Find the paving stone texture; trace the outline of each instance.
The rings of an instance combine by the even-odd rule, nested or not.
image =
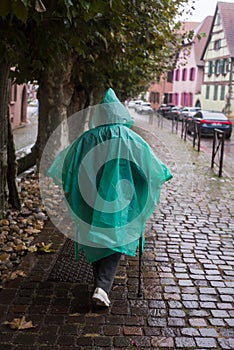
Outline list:
[[[40,255],[26,254],[19,269],[26,271],[28,278],[21,277],[6,283],[0,294],[0,350],[20,350],[127,349],[234,349],[234,249],[233,245],[234,223],[234,190],[232,177],[224,176],[220,179],[210,168],[210,161],[204,152],[198,152],[192,148],[191,142],[185,142],[168,128],[160,128],[156,121],[150,124],[147,116],[145,121],[139,120],[135,128],[150,144],[156,153],[170,168],[175,177],[162,188],[160,203],[147,223],[145,235],[146,239],[145,251],[142,262],[142,278],[143,298],[137,298],[138,274],[138,257],[123,257],[110,295],[111,305],[108,309],[101,309],[94,306],[90,300],[93,288],[92,283],[53,282],[48,280],[48,273],[56,260],[57,254]],[[53,247],[59,251],[66,239],[49,221],[37,240],[53,242]],[[24,316],[36,326],[27,330],[11,330],[4,322]]]

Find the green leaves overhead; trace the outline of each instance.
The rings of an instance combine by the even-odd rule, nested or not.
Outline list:
[[[2,0],[0,3],[0,13],[2,18],[5,19],[8,14],[10,13],[11,9],[11,5],[9,0]]]
[[[3,41],[0,45],[2,51],[17,69],[16,73],[18,80],[38,79],[42,70],[48,65],[52,67],[61,63],[61,57],[74,54],[77,58],[77,65],[74,69],[82,84],[92,85],[95,80],[107,84],[111,83],[115,78],[115,84],[126,85],[123,81],[131,81],[136,86],[148,83],[152,76],[161,72],[172,69],[174,62],[174,57],[181,44],[178,38],[177,33],[179,26],[176,16],[181,12],[181,6],[187,4],[189,0],[148,0],[144,1],[134,0],[99,0],[93,1],[79,0],[0,0],[0,34]]]
[[[28,6],[30,6],[30,2],[32,1],[26,0],[1,0],[0,5],[0,18],[1,16],[4,20],[9,14],[11,18],[11,20],[14,16],[24,23],[26,22],[28,14]]]
[[[12,1],[12,5],[11,3],[12,8],[12,12],[14,16],[24,23],[26,23],[28,14],[28,11],[27,4],[24,4],[28,2],[26,1]]]

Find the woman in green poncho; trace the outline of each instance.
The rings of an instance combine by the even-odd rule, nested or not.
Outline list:
[[[69,147],[58,155],[48,171],[48,175],[52,177],[56,183],[62,184],[70,214],[76,228],[76,247],[78,251],[84,251],[87,260],[93,264],[95,287],[93,299],[97,304],[109,306],[110,302],[108,295],[111,289],[120,258],[123,253],[134,257],[139,244],[139,238],[143,234],[146,221],[154,210],[159,199],[161,188],[164,182],[168,181],[172,176],[169,170],[155,155],[149,146],[140,136],[130,129],[134,122],[128,111],[118,99],[112,89],[108,89],[101,104],[91,109],[90,124],[90,129],[73,142]]]

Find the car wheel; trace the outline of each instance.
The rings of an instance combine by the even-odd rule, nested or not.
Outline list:
[[[226,135],[225,136],[226,139],[230,139],[231,135],[231,133],[230,133]]]

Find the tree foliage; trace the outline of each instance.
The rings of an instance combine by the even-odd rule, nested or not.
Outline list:
[[[135,88],[145,86],[153,74],[159,76],[161,72],[172,68],[174,63],[174,54],[180,44],[177,34],[179,23],[176,19],[188,0],[148,0],[144,1],[132,0],[99,1],[75,0],[1,0],[0,9],[0,31],[2,40],[0,48],[6,58],[16,67],[15,76],[18,82],[40,78],[41,71],[48,65],[60,64],[60,55],[68,53],[77,56],[77,71],[81,84],[92,84],[96,81],[108,85],[119,85],[120,90],[127,94],[129,89],[133,92]]]

